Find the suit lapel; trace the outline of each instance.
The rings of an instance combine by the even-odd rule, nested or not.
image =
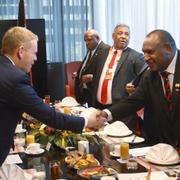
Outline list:
[[[86,69],[88,69],[91,64],[92,64],[94,60],[97,56],[98,56],[99,52],[100,54],[103,48],[103,42],[101,42],[93,54],[89,63],[86,65]]]
[[[128,56],[129,48],[128,48],[123,52],[122,53],[122,54],[119,60],[118,61],[118,62],[115,72],[114,76],[117,74],[122,65],[126,60]]]
[[[173,108],[174,111],[172,113],[172,117],[173,119],[173,114],[174,116],[176,110],[178,110],[178,108],[176,106],[180,100],[180,95],[179,97],[180,93],[180,51],[178,51],[178,55],[177,58],[175,71],[174,78],[173,86],[172,97],[171,101]]]
[[[162,113],[165,117],[166,116],[166,118],[163,119],[167,119],[167,117],[171,117],[170,116],[170,112],[169,109],[164,93],[162,84],[160,76],[157,72],[156,74],[155,72],[154,77],[152,80],[153,87],[155,87],[154,90],[155,90],[154,95],[159,101],[159,108],[162,108]]]

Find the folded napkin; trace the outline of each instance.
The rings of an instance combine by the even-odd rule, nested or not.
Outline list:
[[[79,106],[78,102],[72,97],[66,96],[68,97],[63,98],[61,102],[55,104],[54,106],[56,109],[57,110],[58,110],[63,113],[64,111],[64,107],[72,107],[70,108],[77,106]]]
[[[153,163],[160,164],[171,164],[178,163],[180,159],[178,154],[176,150],[173,146],[172,146],[168,144],[160,143],[158,144],[157,144],[151,147],[149,151],[147,152],[146,157],[147,160]]]
[[[129,129],[123,122],[119,121],[115,121],[114,123],[106,125],[104,129],[104,130],[108,135],[115,136],[124,136],[132,134],[132,131],[130,130]]]
[[[20,167],[15,164],[8,164],[5,162],[0,168],[0,179],[3,180],[22,180],[20,179],[27,180],[32,180],[33,176],[32,178],[32,175],[25,173]]]

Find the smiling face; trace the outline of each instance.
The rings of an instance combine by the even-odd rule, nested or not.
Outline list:
[[[116,28],[112,36],[112,37],[114,41],[114,45],[115,49],[123,49],[127,47],[129,43],[130,35],[130,31],[128,27],[126,26],[119,26],[118,28],[117,26],[117,30]]]
[[[172,59],[172,50],[171,46],[167,43],[166,43],[162,40],[159,39],[161,38],[157,35],[159,34],[151,34],[150,36],[146,37],[143,44],[143,48],[142,50],[144,53],[144,59],[147,63],[152,71],[164,71],[168,66],[171,63]]]

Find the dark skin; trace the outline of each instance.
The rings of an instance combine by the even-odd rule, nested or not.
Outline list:
[[[176,47],[171,47],[170,43],[165,41],[162,37],[161,39],[160,36],[158,33],[154,33],[149,36],[145,38],[143,45],[142,51],[144,52],[144,59],[148,65],[151,70],[160,72],[165,70],[169,65],[173,59],[174,56],[176,51]],[[108,116],[106,112],[105,111],[101,111],[101,116],[108,118]]]
[[[145,60],[152,71],[158,71],[160,72],[165,70],[171,62],[173,58],[174,55],[173,50],[170,45],[169,43],[164,42],[161,40],[159,38],[158,34],[153,34],[149,37],[146,37],[144,41],[142,50],[144,53],[144,60]]]
[[[114,45],[115,49],[123,49],[127,47],[129,43],[130,35],[129,28],[125,26],[120,26],[112,35],[112,37],[114,41]]]

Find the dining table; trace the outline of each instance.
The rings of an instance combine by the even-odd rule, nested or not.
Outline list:
[[[45,165],[46,169],[46,180],[54,180],[51,178],[50,163],[51,162],[55,160],[56,160],[60,162],[60,168],[61,172],[59,176],[59,178],[63,179],[72,180],[87,180],[87,178],[79,176],[77,172],[79,171],[70,166],[65,162],[65,158],[67,155],[67,151],[54,145],[51,145],[51,147],[49,150],[45,150],[44,154],[38,155],[29,155],[23,152],[19,154],[23,162],[23,163],[19,164],[19,166],[23,169],[27,170],[33,168],[34,164],[39,163],[41,163]],[[93,135],[94,141],[95,142],[90,143],[89,152],[89,153],[93,154],[95,158],[99,161],[100,164],[106,167],[114,169],[117,173],[132,173],[147,172],[148,170],[147,168],[142,165],[138,163],[138,167],[134,170],[130,169],[131,170],[128,169],[126,163],[121,163],[117,161],[117,157],[114,157],[110,155],[110,145],[103,140],[103,139],[96,135]],[[144,146],[144,143],[135,146],[130,144],[130,148],[139,147]],[[93,179],[98,179],[97,177]]]

